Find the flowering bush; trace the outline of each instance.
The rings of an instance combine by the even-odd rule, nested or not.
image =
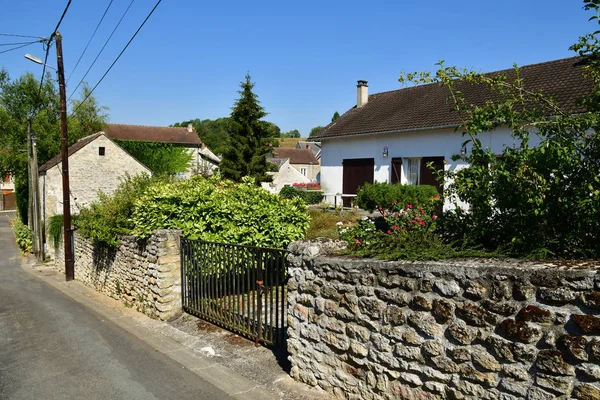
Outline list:
[[[311,182],[307,183],[293,183],[293,187],[300,190],[320,190],[321,188],[319,184],[315,182]]]
[[[401,207],[398,202],[391,207],[390,211],[381,211],[387,224],[388,228],[387,233],[390,234],[402,230],[406,231],[425,230],[433,230],[435,227],[435,223],[438,217],[436,213],[430,209],[431,207],[424,208],[421,206],[415,207],[411,204],[407,204],[405,207]],[[436,199],[440,199],[438,195]]]

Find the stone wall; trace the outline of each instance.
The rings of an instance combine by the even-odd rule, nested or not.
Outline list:
[[[291,375],[298,380],[334,393],[340,398],[363,399],[462,399],[471,398],[494,399],[550,399],[557,398],[600,399],[600,276],[594,266],[559,267],[545,264],[490,261],[407,262],[389,262],[328,256],[326,252],[339,246],[336,242],[295,242],[291,244],[288,327]]]
[[[102,245],[93,245],[91,241],[76,233],[75,238],[75,279],[124,303],[153,318],[164,320],[181,311],[181,295],[179,231],[171,230],[158,230],[151,237],[143,241],[130,236],[121,237],[121,244],[115,248]],[[59,270],[64,271],[64,253],[61,248],[57,253],[55,264]]]

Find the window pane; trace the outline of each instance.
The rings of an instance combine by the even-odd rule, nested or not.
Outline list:
[[[405,171],[406,171],[407,184],[412,185],[418,185],[419,179],[419,159],[410,158],[406,160],[406,167]]]

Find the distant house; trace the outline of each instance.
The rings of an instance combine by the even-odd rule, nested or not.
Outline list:
[[[320,171],[320,164],[310,148],[273,148],[273,159],[285,160],[285,159],[289,160],[289,164],[299,172],[304,177],[308,178],[309,182],[316,182]]]
[[[14,185],[14,181],[12,175],[6,174],[0,182],[0,211],[9,210],[16,210],[16,203]]]
[[[333,203],[343,196],[345,205],[349,205],[351,196],[356,194],[358,187],[368,182],[399,182],[405,184],[428,184],[437,186],[439,191],[443,190],[434,177],[434,172],[426,166],[431,162],[436,170],[456,170],[467,166],[465,159],[452,160],[454,155],[467,155],[470,151],[470,146],[463,146],[465,139],[455,128],[460,124],[459,117],[447,101],[449,89],[438,84],[429,84],[369,95],[367,81],[358,81],[356,105],[310,139],[321,142],[321,186],[328,202]],[[520,69],[525,88],[552,97],[568,113],[577,113],[582,111],[577,101],[592,90],[593,82],[582,75],[582,58],[574,57],[526,66]],[[501,127],[491,132],[483,132],[478,135],[483,145],[491,149],[493,153],[500,154],[505,147],[517,145],[508,128]],[[482,85],[465,85],[460,87],[468,101],[476,105],[484,105],[491,93]],[[514,70],[497,71],[514,78]],[[530,144],[539,143],[539,138],[533,137]],[[452,205],[447,201],[446,208]]]
[[[298,141],[296,145],[296,148],[301,149],[310,149],[317,160],[320,164],[321,154],[321,144],[320,142]]]
[[[211,175],[217,170],[221,159],[211,152],[201,141],[197,133],[191,124],[186,127],[168,127],[118,124],[107,124],[103,130],[107,137],[114,139],[125,141],[142,141],[168,143],[186,148],[193,157],[188,168],[181,176],[186,178],[196,174]]]
[[[268,158],[267,161],[273,164],[277,167],[276,171],[266,173],[272,176],[272,182],[262,182],[260,186],[272,193],[278,194],[284,186],[292,186],[296,183],[311,183],[310,179],[303,175],[295,168],[290,163],[290,158]]]
[[[112,194],[127,175],[133,176],[144,173],[151,175],[151,171],[106,136],[103,131],[83,138],[68,148],[70,200],[72,214],[78,214],[81,208],[93,202],[98,200],[98,193]],[[58,154],[39,168],[39,185],[42,208],[42,218],[45,222],[54,215],[63,213],[62,157]]]

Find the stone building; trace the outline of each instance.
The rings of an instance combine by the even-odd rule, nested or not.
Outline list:
[[[185,172],[181,174],[181,177],[188,178],[193,175],[198,174],[207,176],[212,174],[217,171],[220,162],[220,158],[214,154],[203,144],[196,131],[191,124],[186,127],[170,127],[116,124],[107,124],[104,128],[104,132],[108,138],[124,141],[135,141],[167,143],[186,148],[192,156],[190,164]]]
[[[111,194],[116,190],[123,178],[144,173],[151,175],[151,171],[106,136],[104,132],[99,132],[81,139],[68,148],[69,166],[69,177],[71,214],[78,214],[81,208],[97,200],[99,192]],[[39,167],[39,185],[41,197],[40,201],[42,206],[42,218],[46,223],[50,217],[63,212],[62,158],[60,153]]]
[[[317,182],[320,170],[320,162],[318,161],[310,147],[305,148],[275,148],[273,151],[273,158],[283,160],[288,159],[290,165],[298,171],[311,182]]]

